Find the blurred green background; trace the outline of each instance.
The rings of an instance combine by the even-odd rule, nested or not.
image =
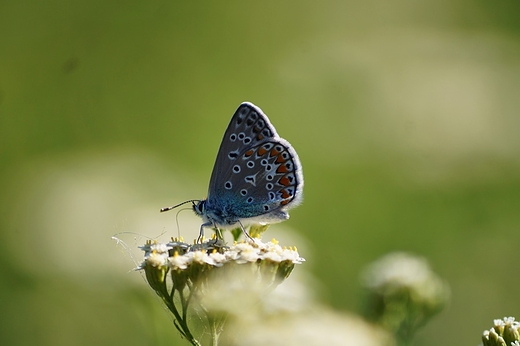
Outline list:
[[[359,273],[370,262],[391,251],[404,250],[426,257],[436,272],[451,284],[452,303],[416,336],[417,345],[478,344],[482,330],[490,328],[493,319],[511,315],[519,318],[520,160],[520,1],[451,1],[290,1],[286,2],[62,1],[0,1],[0,247],[1,344],[20,345],[162,345],[181,344],[168,316],[138,273],[133,272],[132,251],[122,251],[109,237],[120,232],[136,232],[126,239],[131,248],[149,237],[176,235],[175,214],[159,214],[157,209],[189,199],[204,197],[218,146],[229,119],[241,101],[252,101],[264,110],[281,134],[296,148],[303,164],[306,184],[304,204],[291,212],[291,221],[269,228],[267,237],[278,237],[277,230],[290,228],[302,238],[293,242],[308,261],[295,269],[310,271],[318,283],[320,300],[338,310],[356,312],[359,308]],[[196,234],[201,221],[189,212],[179,214],[181,232]]]

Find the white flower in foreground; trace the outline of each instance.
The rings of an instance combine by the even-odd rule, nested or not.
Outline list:
[[[246,312],[238,318],[232,319],[223,336],[224,344],[231,344],[239,346],[298,346],[302,345],[309,346],[387,346],[394,345],[393,339],[381,329],[369,324],[357,317],[335,312],[314,306],[312,302],[306,301],[307,310],[296,313],[269,315],[255,313],[255,316],[248,316]]]
[[[180,255],[176,252],[174,255],[168,258],[170,268],[176,270],[183,270],[187,268],[188,266],[190,261],[189,257]]]
[[[229,257],[234,257],[234,261],[239,264],[242,264],[250,262],[256,262],[259,258],[259,251],[258,247],[256,247],[248,243],[239,243],[232,246],[229,250],[232,255]]]
[[[485,346],[520,346],[520,335],[519,331],[520,327],[520,322],[516,321],[514,317],[505,317],[502,319],[496,319],[493,321],[494,327],[490,329],[483,332],[482,339],[482,345]]]
[[[227,259],[225,255],[215,251],[208,255],[208,260],[206,263],[213,265],[218,267],[223,266]]]
[[[168,308],[173,313],[176,327],[183,336],[194,345],[201,345],[192,333],[189,324],[188,312],[193,311],[197,316],[197,320],[207,320],[210,324],[212,338],[220,334],[227,316],[237,311],[249,311],[258,305],[258,298],[266,295],[289,276],[296,264],[302,263],[304,259],[300,257],[295,248],[281,248],[276,241],[265,244],[256,238],[254,243],[240,242],[227,247],[223,241],[215,238],[199,243],[189,245],[177,239],[165,244],[150,241],[140,247],[145,253],[144,260],[138,269],[144,270],[148,283],[161,298]]]
[[[145,262],[153,267],[159,267],[164,266],[167,262],[167,256],[164,256],[164,254],[160,254],[156,252],[152,252],[146,259]]]

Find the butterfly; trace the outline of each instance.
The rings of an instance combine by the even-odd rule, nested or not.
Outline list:
[[[162,208],[161,212],[168,211],[186,203],[192,203],[194,212],[202,218],[203,222],[200,228],[199,240],[203,237],[203,228],[231,229],[240,227],[245,235],[250,238],[245,230],[245,226],[256,224],[269,224],[283,221],[289,218],[288,210],[300,204],[302,200],[304,182],[301,163],[296,152],[289,142],[280,137],[264,112],[252,103],[244,102],[236,110],[224,134],[216,159],[210,181],[207,198],[202,200],[190,200],[171,207]]]

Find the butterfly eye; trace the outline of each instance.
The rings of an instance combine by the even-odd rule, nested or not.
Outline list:
[[[196,203],[198,204],[193,204],[193,209],[194,209],[196,213],[201,214],[202,214],[203,210],[203,203]]]

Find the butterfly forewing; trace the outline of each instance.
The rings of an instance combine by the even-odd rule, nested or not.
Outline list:
[[[235,112],[224,134],[217,156],[209,184],[208,198],[212,198],[214,194],[222,188],[237,158],[250,148],[256,147],[267,140],[273,138],[278,137],[274,128],[270,123],[268,119],[259,108],[250,103],[244,102],[238,108]]]

